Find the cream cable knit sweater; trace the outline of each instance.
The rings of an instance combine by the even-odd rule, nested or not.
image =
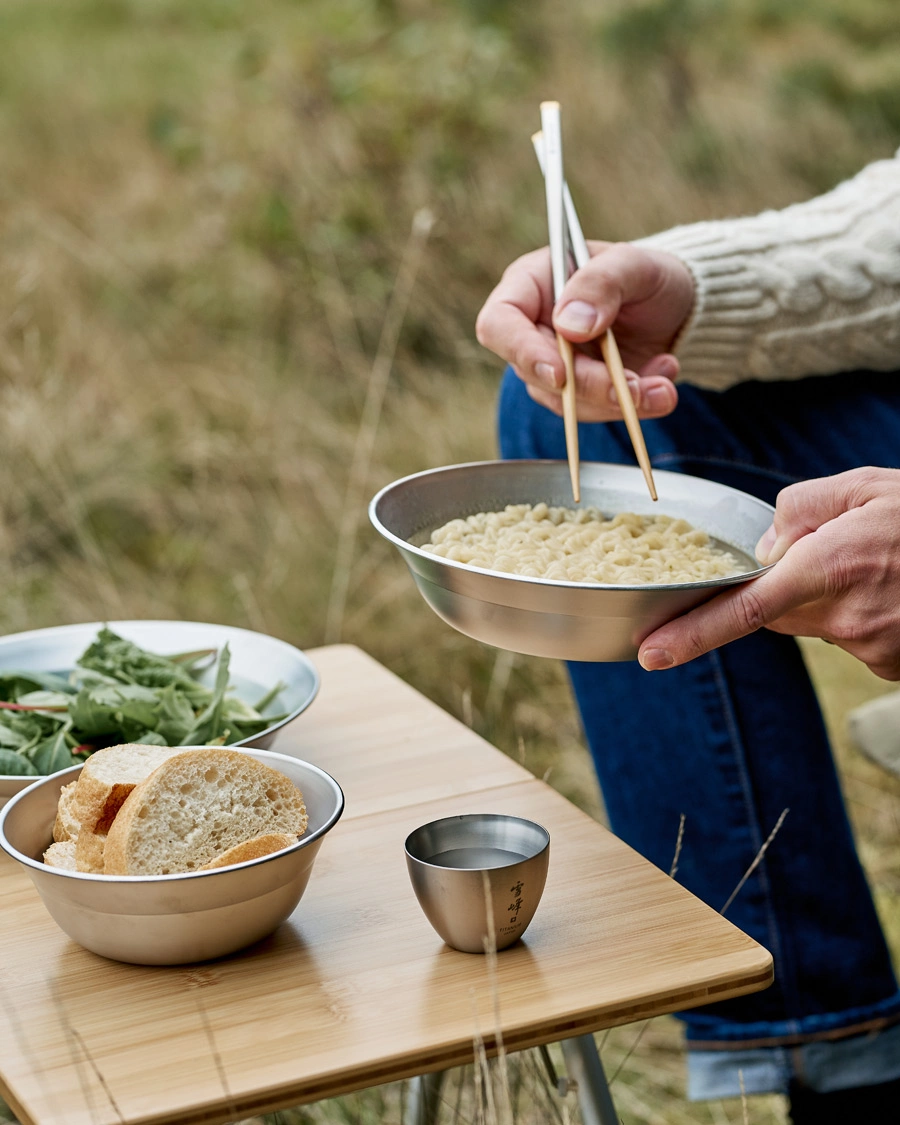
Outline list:
[[[684,381],[718,391],[745,380],[780,380],[859,369],[900,370],[900,151],[894,159],[876,162],[828,193],[806,202],[751,217],[684,225],[638,241],[639,245],[669,251],[683,260],[694,274],[696,286],[695,306],[676,346]]]

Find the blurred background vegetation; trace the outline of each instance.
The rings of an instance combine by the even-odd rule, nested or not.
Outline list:
[[[412,470],[494,456],[493,403],[500,368],[473,340],[474,315],[508,261],[546,240],[542,188],[529,141],[544,97],[562,102],[568,177],[589,236],[631,239],[673,224],[776,207],[816,194],[900,146],[900,9],[893,0],[260,0],[2,0],[0,24],[0,633],[75,621],[143,617],[221,621],[270,632],[306,648],[338,639],[358,644],[600,817],[602,811],[561,670],[549,662],[501,655],[451,632],[420,602],[401,563],[367,526],[364,503],[383,483]],[[900,927],[897,786],[845,746],[845,707],[888,689],[849,659],[807,646],[827,703],[868,868],[896,947]],[[739,1121],[739,1108],[683,1107],[676,1063],[672,1105],[634,1111],[627,1121]],[[660,1051],[678,1052],[664,1023],[647,1035],[627,1066],[665,1072]],[[781,1121],[780,1101],[771,1098],[752,1121]]]

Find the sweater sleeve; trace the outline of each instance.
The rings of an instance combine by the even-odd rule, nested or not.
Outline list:
[[[900,153],[893,159],[876,162],[830,192],[806,202],[747,218],[719,220],[683,226],[640,240],[636,244],[673,253],[684,261],[695,278],[695,305],[675,347],[682,369],[681,380],[719,391],[744,380],[780,380],[859,369],[900,370]]]

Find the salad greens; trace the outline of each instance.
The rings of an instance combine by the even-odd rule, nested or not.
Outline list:
[[[96,750],[106,746],[131,742],[171,746],[232,744],[253,736],[286,716],[261,716],[284,685],[278,684],[252,707],[229,692],[229,649],[226,643],[218,654],[212,649],[167,657],[147,651],[103,627],[68,675],[12,670],[0,670],[0,775],[43,776],[79,763]],[[216,660],[214,687],[208,688],[198,681],[197,674]]]

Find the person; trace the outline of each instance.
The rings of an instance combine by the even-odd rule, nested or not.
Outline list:
[[[900,154],[874,163],[824,195],[759,215],[684,225],[628,244],[591,243],[591,261],[575,273],[554,305],[548,250],[530,253],[510,264],[477,318],[477,339],[509,364],[499,391],[499,440],[504,458],[566,458],[560,392],[566,378],[553,335],[556,330],[576,344],[575,381],[583,459],[634,463],[606,367],[577,347],[613,326],[653,466],[717,480],[775,504],[775,521],[756,549],[761,561],[778,565],[654,631],[640,645],[639,662],[569,665],[569,673],[613,830],[666,871],[671,866],[681,815],[685,817],[677,878],[772,951],[776,982],[763,992],[686,1012],[689,1096],[705,1098],[772,1092],[789,1094],[792,1122],[822,1124],[854,1114],[873,1121],[892,1119],[900,1092],[900,993],[867,883],[857,856],[819,706],[794,636],[819,636],[847,650],[884,679],[900,679]],[[741,883],[767,841],[764,857]]]

